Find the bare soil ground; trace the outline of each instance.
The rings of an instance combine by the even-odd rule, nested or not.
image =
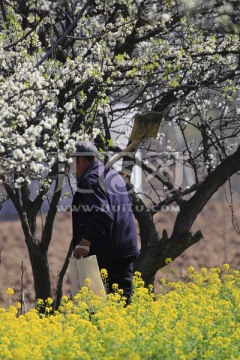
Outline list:
[[[221,267],[224,263],[229,263],[234,269],[239,269],[240,265],[240,237],[236,232],[232,223],[231,214],[228,204],[213,198],[207,205],[197,219],[192,230],[196,231],[200,229],[204,233],[204,238],[199,242],[187,250],[171,264],[162,269],[156,276],[156,290],[159,277],[170,277],[174,280],[181,280],[186,272],[188,266],[193,265],[198,271],[203,267],[209,268],[219,266]],[[22,279],[24,291],[25,299],[28,306],[33,306],[34,300],[34,289],[30,263],[24,237],[19,220],[14,219],[0,222],[0,303],[6,303],[5,292],[8,287],[12,287],[15,291],[14,300],[20,300],[21,279]],[[49,263],[54,295],[55,288],[57,281],[57,275],[61,268],[64,261],[71,237],[71,213],[58,213],[56,219],[53,234],[53,238],[49,250]],[[160,234],[165,227],[170,235],[176,214],[167,212],[163,213],[159,213],[155,218],[157,228]],[[240,199],[236,199],[234,210],[236,220],[240,227]],[[64,293],[69,296],[68,272],[65,277],[64,286]],[[38,218],[39,231],[41,231],[42,219]]]

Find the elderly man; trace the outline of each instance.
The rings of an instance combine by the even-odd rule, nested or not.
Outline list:
[[[96,254],[100,269],[105,268],[108,272],[108,279],[109,291],[112,291],[112,284],[116,283],[123,292],[129,302],[132,289],[133,267],[134,259],[139,253],[137,242],[135,223],[131,208],[131,200],[127,191],[124,180],[116,171],[111,168],[106,168],[99,159],[99,155],[96,147],[90,142],[80,142],[76,148],[76,170],[79,178],[77,190],[73,198],[73,212],[72,216],[73,232],[73,240],[74,256],[78,258]]]

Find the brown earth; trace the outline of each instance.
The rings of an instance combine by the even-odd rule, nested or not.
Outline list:
[[[199,242],[187,250],[171,264],[167,266],[158,273],[156,277],[156,290],[159,277],[170,277],[174,280],[181,280],[186,272],[188,266],[192,265],[198,270],[202,267],[212,268],[211,267],[221,266],[225,263],[229,263],[233,268],[238,269],[240,266],[240,237],[235,230],[232,221],[232,215],[228,204],[216,198],[211,200],[198,217],[192,230],[195,231],[201,229],[205,237]],[[34,305],[34,295],[33,280],[31,272],[31,268],[26,246],[24,241],[24,237],[19,220],[9,220],[0,222],[0,303],[6,303],[5,292],[8,287],[12,287],[15,291],[14,300],[18,301],[20,297],[21,281],[22,277],[25,300],[28,308]],[[71,237],[71,213],[58,213],[56,219],[53,234],[53,238],[49,250],[49,263],[54,295],[54,291],[57,281],[57,275],[61,268],[66,254]],[[167,229],[170,236],[174,219],[177,214],[167,212],[156,215],[155,220],[157,228],[161,234],[163,228]],[[236,197],[234,208],[235,219],[240,227],[240,200]],[[65,277],[64,286],[64,293],[69,296],[68,272]],[[41,218],[37,219],[40,232],[42,222]]]

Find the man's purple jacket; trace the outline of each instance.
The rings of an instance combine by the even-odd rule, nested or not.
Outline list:
[[[94,161],[85,171],[82,175],[78,183],[78,188],[73,198],[73,211],[72,215],[73,231],[73,248],[84,238],[91,242],[89,255],[96,254],[97,258],[99,262],[110,262],[117,259],[125,257],[134,256],[139,253],[137,242],[136,229],[131,207],[131,200],[126,188],[124,179],[113,169],[106,169],[100,161]]]

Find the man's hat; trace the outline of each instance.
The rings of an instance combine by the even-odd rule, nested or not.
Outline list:
[[[94,144],[89,141],[83,141],[76,143],[76,147],[75,145],[76,151],[71,155],[75,157],[84,156],[95,157],[99,158],[99,154],[98,150]]]

